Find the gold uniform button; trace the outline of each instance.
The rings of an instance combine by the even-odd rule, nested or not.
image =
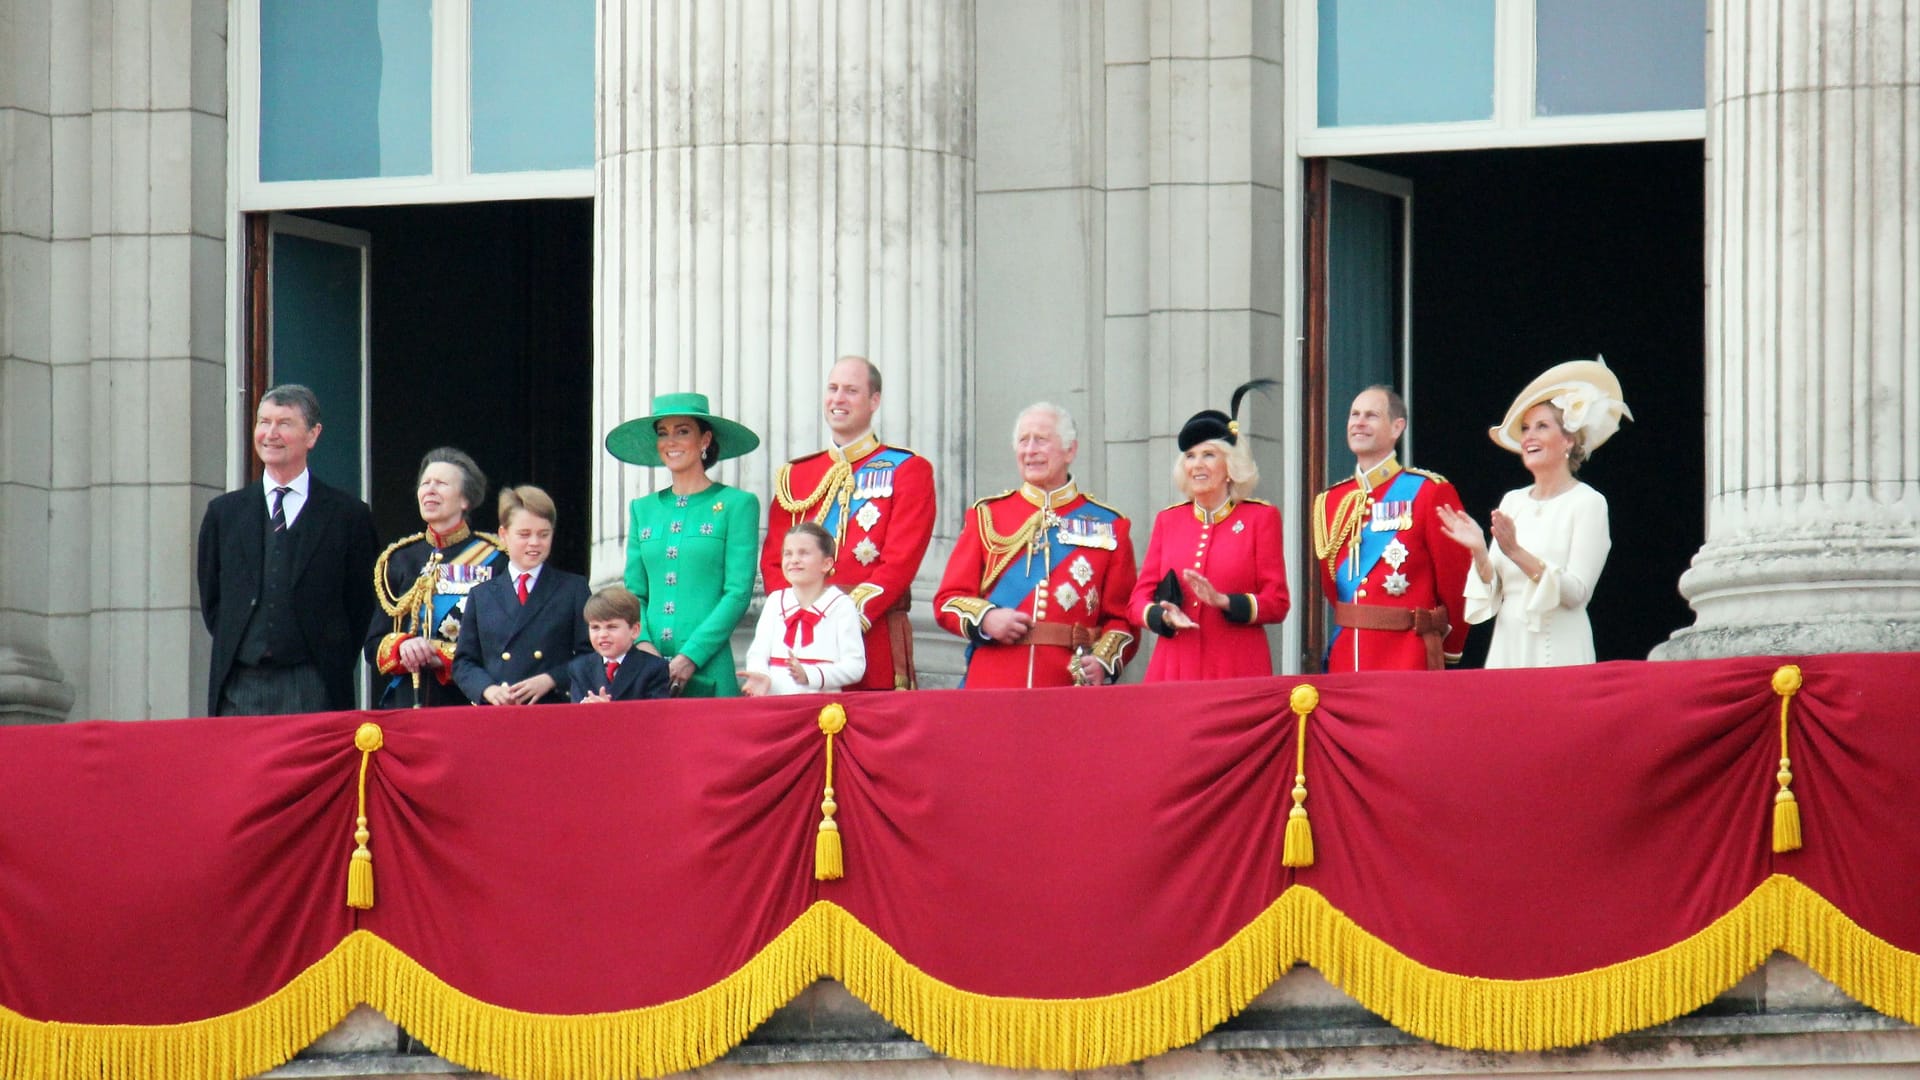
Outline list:
[[[537,649],[533,654],[533,659],[538,660],[543,659],[543,652]]]
[[[504,661],[511,661],[511,652],[503,652],[501,655],[501,659]]]

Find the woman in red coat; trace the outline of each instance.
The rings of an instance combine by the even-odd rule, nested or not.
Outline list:
[[[1190,418],[1179,434],[1180,455],[1174,466],[1175,485],[1188,500],[1162,511],[1155,520],[1147,552],[1128,607],[1158,638],[1145,677],[1146,682],[1264,676],[1273,674],[1265,625],[1279,623],[1289,611],[1281,517],[1273,505],[1249,498],[1259,475],[1234,417],[1246,392],[1272,383],[1258,379],[1235,390],[1229,412],[1208,409]]]

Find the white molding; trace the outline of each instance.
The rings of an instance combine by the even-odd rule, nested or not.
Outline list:
[[[1297,139],[1300,157],[1349,156],[1391,153],[1600,144],[1702,140],[1706,136],[1705,110],[1687,111],[1544,118],[1517,128],[1503,128],[1486,123],[1405,125],[1320,129]]]
[[[1495,0],[1494,113],[1492,120],[1322,128],[1318,123],[1318,45],[1317,2],[1288,5],[1297,15],[1297,32],[1289,37],[1297,135],[1292,141],[1298,157],[1358,156],[1371,154],[1643,142],[1703,140],[1706,133],[1705,109],[1544,117],[1536,114],[1537,53],[1535,0]]]
[[[235,216],[248,212],[351,206],[438,204],[464,202],[594,197],[594,168],[479,174],[471,173],[470,0],[433,0],[431,15],[432,110],[430,121],[432,172],[418,176],[263,182],[258,179],[260,102],[260,0],[235,0],[231,7],[232,35],[229,40],[229,207]]]

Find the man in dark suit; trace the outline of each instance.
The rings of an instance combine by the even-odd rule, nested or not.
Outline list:
[[[263,482],[221,495],[210,504],[199,532],[197,577],[204,623],[213,636],[208,708],[215,715],[268,715],[351,709],[354,705],[353,672],[361,636],[371,618],[375,602],[370,575],[378,545],[371,509],[363,502],[312,477],[306,463],[322,432],[319,404],[311,390],[295,383],[269,389],[260,400],[253,432],[254,449],[264,466]]]
[[[547,565],[556,511],[552,499],[538,487],[525,485],[502,490],[499,502],[499,532],[508,554],[507,567],[470,591],[454,653],[453,678],[471,702],[497,705],[563,703],[568,701],[568,666],[574,657],[592,652],[583,611],[590,594],[585,578]]]

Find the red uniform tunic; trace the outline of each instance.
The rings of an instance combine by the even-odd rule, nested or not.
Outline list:
[[[910,661],[896,668],[886,615],[907,612],[911,585],[930,542],[935,513],[934,477],[928,460],[909,451],[884,445],[870,434],[845,449],[829,449],[792,460],[777,472],[761,564],[762,577],[767,595],[789,586],[781,569],[781,551],[786,532],[799,521],[815,521],[834,533],[839,547],[830,583],[845,591],[860,613],[867,664],[862,680],[844,689],[876,690],[905,689],[914,685]]]
[[[1074,683],[1069,664],[1075,637],[1089,650],[1088,669],[1096,661],[1115,676],[1138,645],[1127,609],[1137,570],[1126,517],[1086,497],[1071,484],[1049,495],[1029,485],[976,502],[970,509],[935,598],[935,616],[942,627],[971,641],[965,687],[970,688],[1068,686]],[[978,631],[981,618],[995,606],[1026,612],[1035,621],[1026,644],[1005,645],[987,640]]]
[[[1266,502],[1247,500],[1231,503],[1210,516],[1189,501],[1162,511],[1156,518],[1146,555],[1127,609],[1137,624],[1146,625],[1146,611],[1154,602],[1156,588],[1167,574],[1196,569],[1214,588],[1229,595],[1246,597],[1226,611],[1197,601],[1183,582],[1183,612],[1199,626],[1158,637],[1145,678],[1146,682],[1262,676],[1272,675],[1271,655],[1264,624],[1278,624],[1291,608],[1285,569],[1282,524],[1278,510]],[[1245,614],[1245,621],[1233,621],[1233,614]]]
[[[1459,509],[1461,504],[1454,487],[1439,475],[1411,470],[1419,486],[1403,506],[1394,493],[1404,470],[1391,456],[1368,473],[1342,482],[1316,497],[1313,507],[1315,544],[1325,594],[1330,602],[1340,602],[1344,589],[1356,605],[1417,609],[1445,608],[1449,627],[1442,646],[1447,662],[1457,662],[1469,630],[1464,618],[1464,584],[1471,565],[1471,554],[1445,534],[1435,508],[1444,505]],[[1414,631],[1334,627],[1327,658],[1328,672],[1376,670],[1427,670],[1427,642]],[[1361,549],[1377,549],[1369,559]]]

